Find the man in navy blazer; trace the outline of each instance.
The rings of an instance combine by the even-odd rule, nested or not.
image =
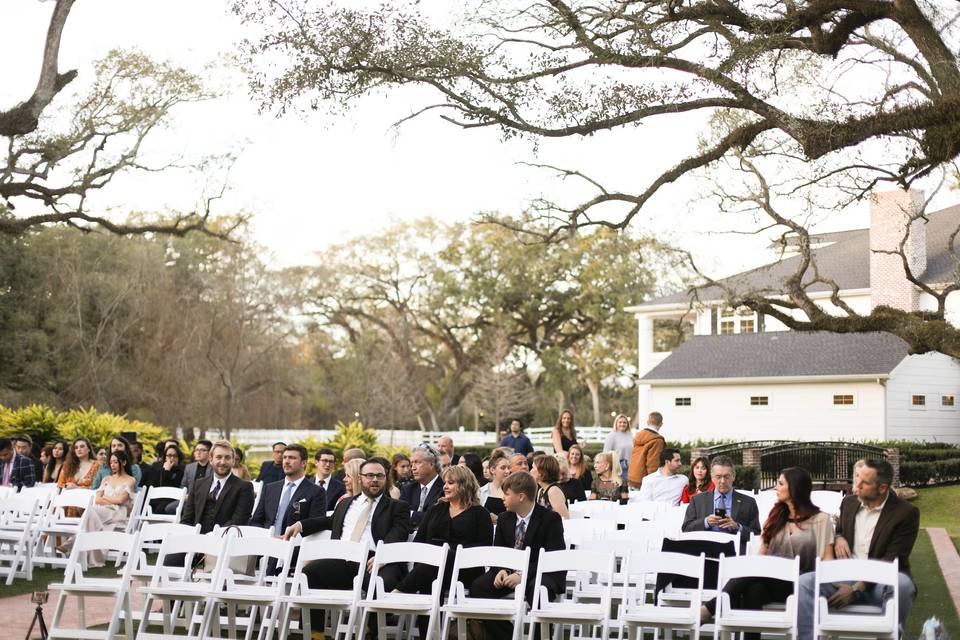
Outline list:
[[[0,438],[0,486],[11,486],[19,489],[25,487],[33,487],[36,481],[34,465],[31,459],[15,452],[12,441],[8,438]]]
[[[323,490],[304,476],[307,464],[307,450],[301,445],[294,444],[285,447],[281,463],[284,475],[284,480],[272,482],[263,486],[261,497],[249,525],[272,529],[275,535],[282,535],[290,525],[303,519],[325,515],[326,507]]]
[[[316,475],[314,479],[317,485],[325,494],[326,511],[333,511],[335,508],[340,497],[346,493],[345,484],[333,475],[333,471],[336,460],[334,452],[328,448],[321,448],[315,453]]]
[[[425,443],[413,450],[411,457],[412,473],[414,482],[409,482],[402,487],[400,499],[408,504],[412,510],[411,523],[414,527],[418,527],[425,513],[443,494],[443,482],[439,476],[440,468],[439,453],[430,446]]]

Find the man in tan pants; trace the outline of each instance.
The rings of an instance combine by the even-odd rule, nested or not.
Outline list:
[[[646,427],[638,432],[634,439],[632,452],[628,470],[628,480],[630,488],[640,488],[643,477],[659,469],[659,456],[665,445],[665,439],[659,432],[662,426],[662,415],[658,412],[651,412],[648,417]]]

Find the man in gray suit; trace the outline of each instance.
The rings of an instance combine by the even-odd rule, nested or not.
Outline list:
[[[712,531],[734,534],[741,531],[741,553],[744,549],[750,534],[759,534],[761,529],[757,504],[752,497],[735,491],[733,487],[736,475],[733,462],[728,456],[716,456],[711,461],[711,477],[715,490],[696,495],[691,499],[686,512],[682,528],[683,532],[698,531]]]

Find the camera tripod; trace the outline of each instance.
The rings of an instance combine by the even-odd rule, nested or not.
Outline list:
[[[39,623],[40,640],[47,640],[48,636],[48,630],[43,615],[42,603],[37,603],[33,619],[27,632],[25,640],[30,640],[35,625]]]

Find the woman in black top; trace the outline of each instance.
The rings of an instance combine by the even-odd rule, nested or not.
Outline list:
[[[479,488],[473,473],[464,466],[449,466],[442,474],[444,496],[426,512],[414,538],[415,542],[439,545],[449,544],[441,589],[445,592],[449,589],[457,546],[472,547],[493,545],[493,527],[489,512],[479,505]],[[430,593],[432,584],[438,575],[436,567],[417,563],[395,589],[404,593]],[[483,573],[483,567],[461,571],[460,578],[466,586]],[[419,616],[420,638],[426,638],[427,617]]]
[[[583,452],[582,448],[578,444],[574,444],[567,450],[567,460],[570,472],[570,477],[578,480],[581,484],[585,492],[591,489],[593,482],[593,477],[588,464],[588,459]]]
[[[181,487],[184,472],[183,455],[178,446],[169,444],[164,450],[162,464],[159,468],[153,486],[168,487]],[[172,499],[149,500],[154,513],[165,513],[168,506],[176,501]]]
[[[554,453],[565,453],[572,445],[577,444],[577,439],[573,413],[569,410],[564,410],[558,418],[551,435],[552,442],[554,449]]]
[[[505,448],[499,448],[492,451],[489,466],[491,481],[480,488],[480,503],[491,515],[491,520],[495,525],[497,517],[506,510],[503,500],[502,483],[510,473],[510,458],[513,454],[511,449]]]
[[[555,454],[554,457],[557,461],[560,469],[560,480],[559,485],[564,494],[568,504],[573,502],[584,501],[587,499],[586,493],[579,479],[573,477],[566,456],[562,454]]]
[[[560,468],[559,463],[553,456],[543,455],[535,458],[531,472],[532,477],[536,480],[539,488],[537,502],[540,506],[556,512],[563,518],[568,518],[569,514],[566,504],[566,498],[559,484],[560,476]]]

